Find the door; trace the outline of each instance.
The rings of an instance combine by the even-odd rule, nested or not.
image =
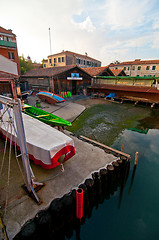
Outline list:
[[[77,81],[76,80],[72,80],[72,95],[76,95],[77,83]]]

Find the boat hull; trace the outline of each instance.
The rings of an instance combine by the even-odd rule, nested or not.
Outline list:
[[[65,101],[65,99],[53,93],[44,91],[42,92],[37,93],[37,96],[42,100],[44,100],[51,104],[54,104],[60,102],[58,103]]]
[[[24,112],[32,117],[37,119],[43,122],[53,126],[72,126],[72,124],[70,122],[63,119],[54,115],[43,110],[35,107],[33,107],[29,105],[25,104],[24,107]]]
[[[53,97],[42,93],[38,93],[37,95],[39,99],[44,100],[49,103],[52,104],[54,104],[58,102],[57,99],[56,99]]]

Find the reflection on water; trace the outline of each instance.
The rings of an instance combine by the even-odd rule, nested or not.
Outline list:
[[[80,239],[109,239],[114,240],[118,239],[127,240],[148,240],[152,239],[155,240],[159,239],[159,233],[158,229],[159,225],[159,193],[158,189],[159,183],[159,129],[159,111],[143,107],[135,107],[131,105],[118,105],[112,104],[111,107],[103,106],[97,106],[93,109],[90,109],[85,120],[85,115],[82,120],[80,118],[75,122],[74,131],[77,134],[83,134],[89,136],[88,133],[97,140],[120,150],[123,143],[124,148],[124,152],[131,154],[132,159],[128,178],[124,185],[119,187],[109,199],[98,205],[98,208],[93,208],[91,218],[87,218],[84,224],[81,225],[80,234]],[[137,167],[134,167],[134,158],[137,151],[139,152],[139,158]],[[73,236],[65,239],[77,239],[75,231],[74,231]],[[93,113],[94,122],[90,119]],[[128,129],[133,128],[139,131],[133,131]],[[83,126],[80,121],[83,120]],[[141,129],[145,134],[140,132]],[[79,123],[79,129],[77,126]],[[91,123],[93,127],[91,128]]]

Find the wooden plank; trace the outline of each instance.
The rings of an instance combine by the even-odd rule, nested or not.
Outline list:
[[[123,156],[129,159],[132,157],[128,154],[118,150],[112,148],[103,144],[91,139],[84,136],[79,136],[82,138],[86,140],[99,146],[100,147],[104,148],[111,151]]]

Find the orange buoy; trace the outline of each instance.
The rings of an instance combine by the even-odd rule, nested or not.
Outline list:
[[[76,191],[76,216],[79,220],[80,219],[83,217],[83,189],[82,188],[78,188]]]

